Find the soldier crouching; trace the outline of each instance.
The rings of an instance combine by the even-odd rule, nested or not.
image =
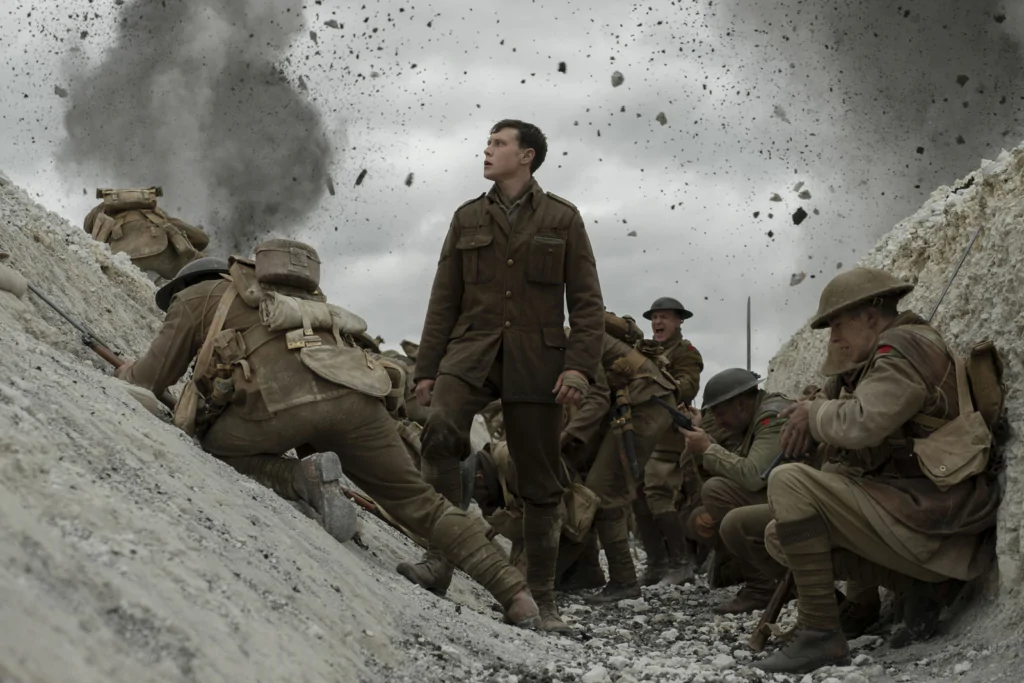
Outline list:
[[[693,511],[687,524],[690,535],[701,543],[714,546],[716,566],[720,567],[729,555],[729,537],[738,536],[761,542],[772,514],[762,506],[767,502],[766,484],[761,475],[770,465],[780,450],[780,437],[785,421],[778,414],[794,402],[781,394],[770,394],[758,388],[758,374],[739,368],[733,368],[718,373],[708,381],[704,393],[704,408],[710,410],[719,428],[743,439],[738,448],[730,450],[713,441],[699,425],[700,414],[691,410],[696,430],[683,432],[688,451],[701,459],[704,468],[713,475],[704,484],[701,491],[702,506]],[[736,555],[735,561],[744,585],[733,599],[716,607],[714,611],[720,614],[742,613],[765,608],[781,575],[780,571],[765,572]]]
[[[813,440],[828,446],[830,462],[819,471],[802,464],[784,464],[773,471],[768,480],[768,502],[775,520],[766,529],[765,540],[770,555],[791,569],[798,594],[798,625],[793,638],[778,652],[754,666],[770,672],[802,673],[849,661],[849,648],[842,631],[833,580],[846,577],[862,585],[885,586],[905,596],[903,639],[895,645],[932,634],[945,598],[987,569],[994,556],[994,528],[999,500],[998,488],[986,467],[991,432],[975,410],[963,363],[924,319],[912,312],[897,312],[897,301],[914,287],[878,269],[857,268],[837,276],[824,288],[812,329],[831,328],[830,343],[861,366],[852,380],[852,391],[832,381],[823,396],[793,405],[781,414],[789,419],[781,440],[788,455],[806,452]]]
[[[345,310],[328,304],[318,289],[319,261],[312,247],[287,240],[271,240],[256,247],[256,260],[207,258],[194,262],[157,293],[157,305],[167,313],[162,329],[144,356],[118,370],[120,378],[159,393],[179,379],[196,357],[196,369],[175,410],[175,424],[200,437],[203,449],[290,500],[302,500],[316,511],[327,531],[343,542],[352,536],[351,507],[337,484],[343,471],[403,526],[423,537],[492,593],[504,608],[506,619],[519,626],[537,627],[540,613],[522,577],[488,539],[485,525],[443,499],[416,471],[384,402],[395,387],[383,366],[355,344],[353,336],[365,330],[365,321]],[[280,457],[291,449],[313,454],[298,460]]]

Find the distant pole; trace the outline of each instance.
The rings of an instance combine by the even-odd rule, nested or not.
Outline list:
[[[746,337],[747,345],[746,368],[749,372],[751,369],[751,297],[748,295],[746,314]]]

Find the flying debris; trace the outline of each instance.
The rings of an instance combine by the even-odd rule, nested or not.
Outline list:
[[[772,116],[778,118],[784,122],[791,123],[783,107],[779,105],[774,105],[773,110]]]
[[[800,192],[799,192],[798,196],[800,199],[807,200],[811,199],[811,194],[809,190],[805,189]]]
[[[558,63],[558,72],[563,74],[567,72],[567,67],[566,62],[562,61]]]
[[[808,217],[808,213],[801,207],[793,213],[792,218],[794,224],[799,225]]]
[[[791,275],[790,286],[794,286],[798,285],[803,282],[806,277],[806,273],[802,271],[799,273],[795,273]]]
[[[335,196],[336,193],[332,177],[329,174],[326,178],[326,182],[328,191],[331,196]]]
[[[611,80],[613,87],[617,87],[621,85],[624,81],[624,77],[622,73],[618,71],[614,71],[611,77]]]
[[[637,231],[635,230],[633,230],[629,232],[628,231],[627,236],[632,237],[636,237],[637,235]]]
[[[355,186],[361,185],[368,172],[367,169],[363,169],[359,174],[355,182]]]
[[[666,116],[663,112],[659,112],[655,118],[663,126],[667,124],[667,120]]]
[[[68,91],[60,86],[54,85],[54,92],[58,97],[65,98],[68,96]]]
[[[404,183],[407,187],[411,186],[413,182],[414,176],[414,175],[411,171],[406,177]]]
[[[775,202],[780,202],[782,201],[782,197],[777,193],[772,193],[771,198],[770,196],[770,201]]]

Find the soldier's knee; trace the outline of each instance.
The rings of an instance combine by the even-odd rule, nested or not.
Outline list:
[[[720,507],[727,504],[731,497],[729,494],[732,487],[732,482],[724,477],[717,476],[709,478],[702,486],[701,491],[701,497],[702,503],[716,507]]]
[[[794,463],[788,463],[776,467],[769,476],[767,483],[767,494],[770,502],[777,497],[783,499],[790,499],[803,489],[799,482],[805,477],[805,472],[811,469],[805,465]]]
[[[464,459],[469,455],[469,442],[468,435],[462,433],[451,419],[440,413],[434,413],[429,418],[421,436],[421,458],[428,460],[444,460],[453,458]]]

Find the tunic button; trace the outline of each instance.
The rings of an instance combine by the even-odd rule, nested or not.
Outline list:
[[[510,321],[506,321],[504,324],[505,329],[506,328],[510,328],[511,327],[511,323]]]
[[[511,298],[512,296],[512,292],[507,290],[505,294],[506,298]]]
[[[514,263],[513,259],[508,259],[507,263],[507,267],[508,265],[510,267],[514,265]]]

